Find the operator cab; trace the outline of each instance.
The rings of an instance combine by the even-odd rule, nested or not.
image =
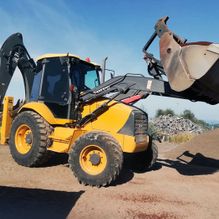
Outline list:
[[[48,54],[38,58],[37,63],[36,71],[34,77],[33,87],[32,88],[30,101],[42,101],[49,107],[56,117],[61,118],[68,118],[69,116],[70,105],[73,106],[75,101],[76,97],[78,98],[81,92],[92,89],[100,84],[100,66],[94,63],[89,62],[82,60],[77,56],[72,55],[68,54]]]

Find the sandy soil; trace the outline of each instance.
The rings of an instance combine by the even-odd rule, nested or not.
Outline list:
[[[57,162],[54,158],[46,167],[40,168],[26,168],[18,165],[12,160],[7,146],[0,146],[0,218],[91,218],[114,218],[133,218],[137,219],[150,218],[156,219],[179,218],[218,218],[219,212],[218,204],[219,200],[219,129],[195,138],[190,142],[182,145],[164,144],[159,144],[159,158],[154,168],[147,172],[141,173],[137,173],[125,166],[119,179],[112,185],[106,188],[96,188],[80,185],[73,176],[66,163],[66,156],[62,156]]]

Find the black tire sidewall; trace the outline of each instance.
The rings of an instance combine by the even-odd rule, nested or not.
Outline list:
[[[26,112],[23,112],[14,120],[12,125],[10,139],[10,147],[11,153],[16,162],[24,166],[32,166],[33,160],[35,160],[38,153],[39,153],[40,147],[39,147],[41,135],[40,136],[40,131],[35,118]],[[31,148],[26,154],[22,154],[17,150],[15,140],[16,130],[23,124],[24,124],[28,125],[31,130],[32,134],[32,140],[33,142]]]
[[[99,135],[99,138],[93,139],[87,138],[83,138],[78,141],[73,147],[72,152],[70,155],[70,159],[73,164],[74,172],[77,173],[77,178],[80,180],[78,181],[87,182],[87,184],[100,186],[106,182],[111,181],[112,181],[112,177],[117,174],[111,174],[117,172],[115,158],[115,154],[113,150],[113,146],[112,144],[116,142],[107,141],[103,141]],[[95,145],[99,147],[105,152],[107,159],[107,163],[105,168],[100,174],[96,175],[91,175],[84,171],[81,166],[80,163],[80,155],[83,149],[89,145]]]
[[[143,171],[150,170],[150,169],[156,162],[158,155],[158,150],[156,145],[152,140],[151,142],[150,140],[149,145],[146,151],[134,153],[135,154],[130,154],[127,159],[128,159],[128,165],[136,171],[142,172]]]

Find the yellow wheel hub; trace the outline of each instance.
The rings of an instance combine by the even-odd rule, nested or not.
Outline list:
[[[22,154],[25,154],[29,152],[32,146],[33,136],[32,137],[32,132],[28,125],[24,124],[23,124],[18,127],[18,128],[15,135],[15,143],[17,151]]]
[[[103,172],[106,166],[107,162],[107,157],[105,152],[103,149],[96,145],[91,145],[87,146],[81,151],[80,156],[80,164],[83,170],[87,173],[91,175],[97,175]]]

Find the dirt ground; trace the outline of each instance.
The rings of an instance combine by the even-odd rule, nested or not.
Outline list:
[[[112,185],[106,188],[94,188],[78,184],[67,165],[66,160],[67,156],[61,156],[57,162],[54,158],[46,167],[40,168],[27,168],[17,165],[12,159],[7,146],[0,146],[0,218],[41,218],[87,218],[91,219],[96,218],[112,219],[123,218],[148,219],[187,218],[218,218],[219,212],[219,143],[219,130],[215,130],[197,137],[190,142],[182,145],[166,144],[165,143],[159,144],[159,158],[156,164],[152,170],[141,173],[137,173],[125,166],[118,180]]]

